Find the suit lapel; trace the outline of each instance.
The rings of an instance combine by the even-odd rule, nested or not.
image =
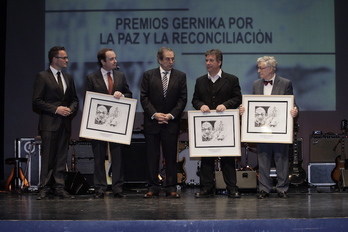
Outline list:
[[[208,73],[203,80],[204,80],[204,88],[206,89],[207,93],[211,94],[209,93],[211,93],[209,84],[210,84],[211,81],[208,77]]]
[[[279,88],[280,90],[279,81],[280,81],[277,75],[276,74],[274,81],[272,90],[271,95],[279,95]]]
[[[256,84],[255,89],[256,87],[255,92],[255,94],[259,95],[263,95],[264,93],[264,88],[263,79],[260,78]]]
[[[160,68],[158,68],[154,73],[154,79],[156,86],[161,94],[163,96],[164,96],[163,93],[162,78],[160,71]],[[167,93],[168,95],[168,92]]]
[[[221,79],[215,82],[216,84],[216,93],[219,92],[223,85],[224,87],[225,83],[226,85],[227,79],[224,74],[224,72],[221,73],[221,78],[218,79]]]
[[[108,90],[103,77],[101,70],[99,70],[96,77],[96,81],[98,84],[99,85],[104,89],[104,93],[107,94],[108,92]]]
[[[176,82],[178,81],[177,74],[173,68],[171,71],[171,72],[168,85],[167,94],[168,95],[173,87],[174,86],[176,86]]]
[[[51,70],[52,69],[48,69],[48,74],[49,74],[48,76],[50,80],[51,83],[55,86],[56,86],[56,91],[59,96],[62,97],[64,96],[64,92],[60,87],[54,75]],[[64,74],[63,75],[64,77]]]

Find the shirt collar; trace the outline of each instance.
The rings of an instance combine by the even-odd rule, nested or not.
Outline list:
[[[103,76],[107,75],[108,72],[110,72],[111,73],[111,77],[113,72],[111,71],[113,70],[110,71],[106,71],[105,69],[101,68],[101,71]]]
[[[160,65],[160,71],[162,77],[163,75],[162,74],[165,72],[169,73],[168,74],[168,76],[170,76],[171,70],[169,71],[165,71]]]
[[[269,80],[265,80],[264,78],[264,81],[271,81],[272,80],[274,84],[274,80],[276,75],[275,73],[274,76]]]
[[[54,68],[51,66],[50,67],[51,72],[55,75],[58,73],[56,72],[61,72],[61,70],[58,70]]]
[[[217,72],[216,76],[212,77],[208,72],[208,79],[212,80],[216,80],[215,81],[219,78],[222,78],[222,70],[220,69],[218,73]]]

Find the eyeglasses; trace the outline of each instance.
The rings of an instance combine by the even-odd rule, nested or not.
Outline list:
[[[56,57],[54,58],[66,60],[69,58],[67,57]]]
[[[262,70],[267,68],[271,66],[267,66],[265,67],[257,67],[256,66],[257,70]]]

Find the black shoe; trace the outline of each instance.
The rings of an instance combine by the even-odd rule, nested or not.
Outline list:
[[[282,192],[278,192],[278,197],[281,198],[289,198],[288,194],[284,191],[280,191]]]
[[[114,198],[122,198],[126,197],[126,194],[123,192],[119,192],[114,194]]]
[[[175,192],[167,192],[166,195],[167,198],[180,198],[181,197],[179,193]]]
[[[74,199],[75,197],[71,195],[66,191],[62,189],[63,190],[59,190],[55,191],[55,195],[62,199],[67,199],[71,198],[69,199]]]
[[[103,199],[104,197],[104,192],[95,192],[94,197],[96,199]]]
[[[263,190],[262,189],[259,193],[258,197],[259,199],[263,199],[269,197],[269,193],[268,193]]]
[[[231,198],[241,198],[241,194],[237,191],[238,192],[228,192],[228,197]]]
[[[48,192],[40,192],[37,196],[36,200],[37,199],[38,200],[42,200],[48,197],[49,193],[48,195]]]
[[[39,189],[39,194],[37,195],[36,200],[42,200],[48,198],[51,192],[51,189],[48,187],[44,187]]]
[[[152,192],[151,191],[147,192],[144,196],[144,198],[156,198],[158,195],[158,193]]]
[[[195,197],[198,198],[205,198],[214,197],[214,193],[212,191],[202,190],[202,191],[195,193]]]

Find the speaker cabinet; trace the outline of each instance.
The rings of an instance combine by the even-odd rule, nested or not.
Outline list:
[[[147,170],[147,163],[146,154],[145,139],[132,139],[130,145],[125,145],[123,148],[123,155],[124,175],[124,179],[125,183],[144,183],[146,182]]]
[[[89,185],[87,181],[81,173],[77,171],[78,172],[67,172],[67,176],[65,184],[66,189],[70,194],[77,195],[82,195],[87,194],[88,191],[90,186]]]
[[[344,138],[344,144],[342,144],[340,135],[321,135],[319,136],[312,136],[310,139],[310,153],[309,162],[312,163],[334,163],[337,156],[341,155],[342,153],[347,154],[348,144],[346,144],[348,142],[347,138]],[[346,146],[344,146],[345,143]]]
[[[342,169],[340,170],[341,172],[341,183],[343,188],[344,188],[348,187],[348,170],[346,169]]]
[[[92,149],[91,143],[87,141],[77,141],[70,144],[69,147],[68,155],[67,160],[68,169],[71,170],[72,159],[72,155],[74,152],[75,156],[75,169],[81,173],[82,174],[93,174],[94,172],[94,157]]]
[[[331,174],[336,165],[334,164],[336,163],[309,163],[308,166],[308,181],[310,185],[317,186],[328,186],[335,185],[335,182],[331,179]]]
[[[257,187],[257,178],[256,171],[249,170],[251,171],[236,171],[237,185],[239,189],[256,189]]]
[[[21,158],[26,158],[28,159],[27,163],[20,163],[20,167],[21,167],[29,183],[31,189],[37,189],[40,184],[41,161],[41,141],[40,139],[32,138],[17,138],[15,141],[15,153],[16,157]]]

